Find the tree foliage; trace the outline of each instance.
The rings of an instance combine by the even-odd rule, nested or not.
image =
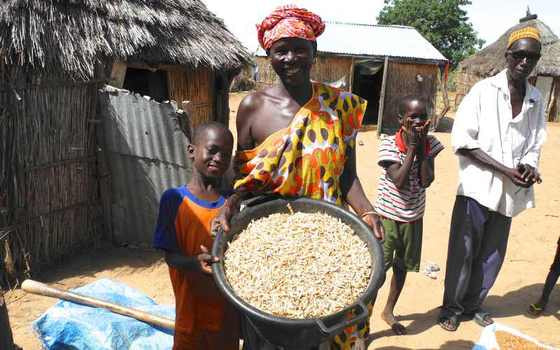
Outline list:
[[[405,25],[414,27],[444,55],[455,66],[463,59],[479,50],[484,43],[477,35],[468,19],[466,12],[461,6],[471,5],[471,0],[384,0],[385,4],[377,19],[379,24]]]

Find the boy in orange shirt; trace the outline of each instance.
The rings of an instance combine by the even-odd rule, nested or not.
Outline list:
[[[176,301],[176,313],[174,343],[173,350],[198,350],[203,349],[214,350],[239,350],[239,326],[235,311],[219,292],[211,276],[211,263],[217,259],[208,254],[214,241],[211,235],[211,223],[226,200],[220,192],[222,179],[230,163],[233,144],[233,137],[230,131],[218,123],[208,123],[199,126],[194,130],[192,143],[188,147],[188,155],[192,162],[192,177],[187,185],[169,189],[162,195],[157,225],[154,236],[154,247],[165,251],[165,259],[169,267],[170,276]]]

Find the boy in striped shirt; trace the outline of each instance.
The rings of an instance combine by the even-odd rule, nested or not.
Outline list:
[[[397,321],[394,315],[394,307],[403,288],[408,270],[418,272],[420,263],[422,236],[422,221],[425,204],[425,190],[434,181],[434,158],[445,147],[433,136],[428,134],[430,123],[427,114],[426,103],[423,99],[413,96],[406,96],[400,102],[398,108],[399,120],[401,127],[395,135],[384,138],[379,145],[379,152],[378,163],[383,170],[379,179],[378,194],[375,208],[380,217],[385,230],[385,239],[383,243],[385,270],[393,266],[393,273],[388,300],[383,312],[382,317],[397,335],[407,334],[405,327]]]

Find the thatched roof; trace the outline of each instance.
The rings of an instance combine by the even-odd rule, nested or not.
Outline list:
[[[539,75],[556,76],[560,76],[560,45],[557,37],[548,26],[538,19],[534,19],[526,22],[520,23],[511,28],[496,41],[472,56],[462,61],[459,66],[459,70],[465,72],[474,74],[485,77],[495,75],[506,67],[506,63],[504,55],[506,48],[508,39],[511,32],[527,26],[533,26],[540,30],[541,36],[541,40],[543,47],[541,52],[542,56],[533,73]]]
[[[137,61],[154,64],[185,64],[195,66],[203,65],[218,69],[234,69],[248,61],[250,56],[242,45],[226,28],[223,22],[207,9],[200,0],[4,0],[0,13],[0,63],[30,66],[40,70],[64,72],[79,78],[90,78],[94,75],[95,65],[107,58]]]
[[[542,55],[537,67],[538,74],[557,77],[560,76],[560,39],[552,44],[546,45],[542,50]]]

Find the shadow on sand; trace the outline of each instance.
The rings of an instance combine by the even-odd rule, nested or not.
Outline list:
[[[448,341],[440,346],[439,349],[444,350],[462,350],[466,349],[470,350],[475,345],[473,342],[464,340],[454,340],[452,341]],[[401,346],[383,346],[385,347],[374,348],[377,350],[412,350],[413,348],[400,347]],[[415,350],[434,350],[436,349],[420,348],[414,348]]]
[[[534,318],[527,313],[528,306],[538,300],[541,294],[543,286],[543,282],[522,287],[519,289],[509,292],[502,296],[491,295],[487,297],[484,306],[492,315],[496,319],[521,315],[531,318]],[[543,316],[548,316],[552,315],[560,320],[560,285],[557,285],[550,296],[550,300],[544,313]],[[546,276],[542,276],[544,281]]]
[[[492,317],[498,321],[501,318],[523,315],[528,318],[533,318],[527,313],[527,309],[530,304],[538,300],[542,291],[543,283],[529,285],[507,293],[503,296],[491,295],[485,301],[484,308],[492,314]],[[407,327],[408,334],[413,335],[420,334],[437,325],[437,319],[440,309],[435,308],[423,313],[418,313],[406,315],[402,315],[397,318],[401,321],[412,321]],[[560,320],[560,286],[559,286],[552,292],[548,306],[542,316],[553,316]],[[470,341],[460,340],[446,342],[440,349],[472,349],[474,343]],[[381,331],[377,332],[371,334],[368,340],[368,345],[374,343],[375,339],[379,339],[385,337],[398,337],[388,328]],[[406,350],[406,347],[392,346],[386,346],[375,349],[382,350]]]
[[[439,314],[439,308],[435,308],[423,313],[417,313],[406,315],[399,315],[398,318],[399,321],[405,321],[409,320],[413,321],[406,327],[408,335],[414,335],[422,333],[436,325],[437,327],[437,318]],[[378,339],[384,337],[390,337],[395,335],[389,327],[384,330],[370,334],[370,340]],[[384,322],[383,324],[385,327],[386,325]]]
[[[146,248],[117,247],[107,242],[102,242],[97,247],[77,252],[77,254],[62,261],[55,267],[49,269],[45,269],[33,277],[45,283],[56,283],[65,279],[78,276],[83,277],[94,277],[96,273],[103,271],[121,267],[128,269],[132,272],[152,267],[156,263],[163,258],[163,254],[157,250]]]

